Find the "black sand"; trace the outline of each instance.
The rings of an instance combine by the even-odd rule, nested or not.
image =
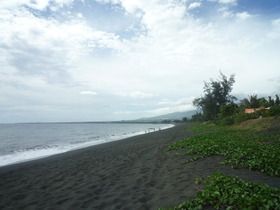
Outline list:
[[[272,186],[280,187],[280,179],[266,176],[262,174],[244,169],[240,170],[235,170],[220,164],[221,157],[213,157],[186,164],[186,157],[166,151],[167,145],[191,134],[186,125],[179,125],[170,129],[134,137],[120,141],[104,144],[43,159],[6,167],[0,168],[0,209],[100,209],[126,209],[130,210],[139,209],[154,209],[173,206],[195,195],[198,189],[194,182],[196,177],[204,177],[218,171],[231,175],[237,175],[243,179],[266,183]]]

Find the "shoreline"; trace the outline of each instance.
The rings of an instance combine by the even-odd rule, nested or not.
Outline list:
[[[93,146],[23,163],[5,166],[0,168],[0,209],[113,209],[153,209],[157,206],[159,207],[166,202],[175,204],[179,202],[178,198],[174,199],[177,195],[174,191],[179,187],[183,189],[181,184],[177,180],[171,181],[165,179],[173,179],[169,172],[173,166],[173,158],[169,159],[163,155],[166,148],[170,143],[190,135],[190,132],[185,124],[179,124],[169,129],[159,131]],[[169,189],[175,184],[174,190]],[[167,193],[170,198],[166,199]],[[179,172],[176,169],[174,173]]]
[[[3,167],[19,164],[36,160],[46,158],[57,155],[62,154],[73,151],[90,147],[108,143],[116,141],[118,141],[137,136],[154,132],[157,132],[163,130],[169,129],[177,125],[173,124],[167,124],[161,128],[157,129],[150,130],[150,129],[132,133],[128,133],[124,135],[116,136],[109,138],[99,139],[99,141],[95,141],[74,145],[66,145],[64,149],[60,148],[54,148],[57,150],[51,149],[47,150],[29,151],[16,153],[12,153],[1,156],[0,155],[0,160],[2,160],[0,163],[0,169]],[[29,153],[34,153],[32,154]],[[41,153],[46,153],[44,154]]]
[[[172,207],[194,196],[199,190],[195,182],[196,178],[208,176],[217,171],[230,175],[235,175],[247,180],[280,186],[279,178],[268,177],[263,174],[245,169],[236,170],[220,164],[221,157],[212,157],[186,164],[186,156],[173,153],[168,151],[168,145],[191,135],[189,124],[179,124],[172,128],[147,134],[136,136],[118,141],[111,142],[56,155],[41,159],[0,168],[0,209],[96,209],[100,210],[105,209],[154,209]]]
[[[148,135],[159,132],[166,131],[170,129],[174,128],[177,126],[181,126],[182,124],[181,123],[177,124],[168,124],[173,126],[150,132],[148,132],[142,131],[142,133],[115,140],[105,142],[88,146],[75,149],[55,154],[47,156],[32,159],[24,161],[14,163],[6,165],[0,166],[0,176],[3,170],[4,171],[8,171],[12,170],[27,166],[31,166],[34,164],[46,162],[58,158],[63,158],[64,156],[81,153],[84,151],[90,150],[96,148],[97,150],[99,146],[104,147],[113,145],[112,146],[116,143],[123,141],[130,141],[131,138],[132,142],[136,137],[148,136]]]

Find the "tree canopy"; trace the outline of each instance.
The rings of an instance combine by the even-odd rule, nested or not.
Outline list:
[[[234,75],[231,75],[229,78],[222,73],[220,73],[220,77],[216,80],[211,79],[209,82],[205,82],[203,90],[204,94],[203,96],[194,100],[193,103],[196,106],[202,111],[202,113],[204,120],[211,120],[216,119],[221,108],[222,107],[226,105],[233,104],[234,100],[236,100],[236,98],[230,94],[232,90],[235,79]]]

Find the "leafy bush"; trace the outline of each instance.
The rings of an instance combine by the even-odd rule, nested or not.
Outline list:
[[[200,131],[202,134],[190,137],[182,141],[177,142],[171,145],[169,149],[176,150],[181,149],[185,150],[187,154],[194,155],[201,158],[216,155],[220,155],[225,157],[224,163],[232,166],[233,167],[239,167],[248,168],[252,170],[257,170],[273,176],[280,176],[280,149],[279,144],[275,145],[267,142],[273,139],[270,135],[269,139],[254,132],[247,130],[234,129],[218,126],[208,126],[198,126]],[[275,139],[280,137],[276,135]],[[272,141],[279,143],[279,138],[278,141]]]
[[[250,182],[246,182],[236,177],[225,176],[222,174],[217,173],[209,177],[205,181],[205,185],[204,190],[198,193],[194,199],[181,204],[174,208],[174,210],[200,210],[205,208],[210,209],[214,208],[217,209],[224,209],[228,210],[233,209],[242,209],[253,210],[257,209],[268,210],[280,210],[280,190],[275,188],[269,187],[267,185],[259,184],[255,184]]]
[[[274,105],[276,106],[272,106],[269,111],[270,115],[273,116],[280,116],[280,106],[278,105]]]
[[[228,104],[221,106],[219,116],[221,118],[233,116],[234,114],[238,113],[238,106],[236,104],[232,103],[231,103],[229,104]]]
[[[249,114],[241,112],[241,113],[236,114],[234,117],[234,119],[235,123],[239,123],[244,121],[252,119],[256,119],[260,117],[261,116],[260,112],[250,113]]]
[[[218,121],[220,122],[217,124],[224,125],[233,125],[235,122],[234,117],[232,116],[228,117],[225,117]]]

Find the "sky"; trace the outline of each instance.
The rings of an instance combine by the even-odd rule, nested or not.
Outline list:
[[[193,109],[192,102],[194,98],[202,95],[204,81],[218,77],[220,71],[227,75],[235,74],[236,82],[232,93],[243,98],[253,93],[262,96],[280,93],[280,0],[274,0],[0,0],[0,123],[27,122],[87,121],[127,120]]]

